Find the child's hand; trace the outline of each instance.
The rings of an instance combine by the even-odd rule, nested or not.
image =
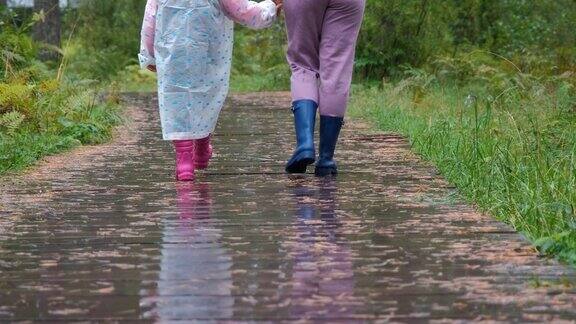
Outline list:
[[[149,71],[154,72],[155,72],[156,74],[157,70],[155,65],[149,65],[147,68]]]

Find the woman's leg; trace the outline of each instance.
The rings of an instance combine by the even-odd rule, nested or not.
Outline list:
[[[352,78],[356,44],[363,18],[365,4],[365,0],[330,0],[323,23],[320,48],[320,89],[319,94],[320,124],[320,153],[315,172],[317,176],[337,175],[337,169],[334,154],[343,122],[343,118],[346,112]]]
[[[291,173],[305,173],[308,165],[315,163],[314,130],[319,99],[318,76],[320,66],[319,59],[319,52],[323,20],[327,6],[329,0],[291,0],[286,2],[285,9],[289,45],[287,56],[292,72],[291,85],[293,102],[292,107],[294,115],[296,139],[296,148],[293,155],[286,165],[286,172]]]
[[[352,78],[356,45],[364,14],[365,0],[330,0],[323,23],[320,48],[320,98],[319,103],[320,114],[324,116],[343,117],[346,112]]]
[[[291,83],[292,95],[293,101],[304,100],[312,100],[319,103],[318,80],[320,65],[319,53],[324,17],[329,0],[291,0],[284,3],[288,41],[287,59],[292,72]]]

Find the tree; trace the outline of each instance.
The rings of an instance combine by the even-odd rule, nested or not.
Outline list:
[[[7,0],[0,0],[0,7],[6,7],[7,5]]]
[[[59,58],[59,53],[54,49],[60,47],[61,37],[61,16],[59,4],[59,0],[34,0],[34,12],[39,15],[40,20],[34,27],[33,35],[35,40],[43,44],[40,54],[40,59],[45,60],[55,60]]]

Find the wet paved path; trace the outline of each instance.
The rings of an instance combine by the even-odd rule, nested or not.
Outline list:
[[[404,140],[388,135],[365,135],[348,123],[339,154],[342,174],[335,180],[319,180],[312,176],[288,177],[281,169],[291,150],[292,130],[287,98],[284,94],[235,96],[224,113],[215,140],[217,154],[210,170],[200,175],[196,183],[178,184],[173,181],[172,148],[159,140],[156,116],[149,94],[134,97],[129,101],[137,108],[132,130],[112,145],[92,151],[74,153],[62,167],[43,168],[32,172],[34,179],[18,178],[3,181],[0,215],[0,320],[140,320],[292,320],[296,319],[354,321],[386,320],[406,322],[436,320],[576,320],[576,275],[572,270],[541,258],[518,235],[462,203],[431,167],[415,159]]]

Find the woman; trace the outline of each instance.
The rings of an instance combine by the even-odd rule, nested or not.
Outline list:
[[[287,58],[292,71],[291,85],[297,144],[296,150],[286,166],[287,173],[305,173],[308,165],[315,163],[314,129],[317,110],[320,110],[320,139],[319,158],[316,164],[315,172],[317,176],[337,175],[337,167],[333,157],[347,107],[352,77],[356,43],[364,14],[365,0],[285,0],[284,6],[288,36],[288,49]]]

